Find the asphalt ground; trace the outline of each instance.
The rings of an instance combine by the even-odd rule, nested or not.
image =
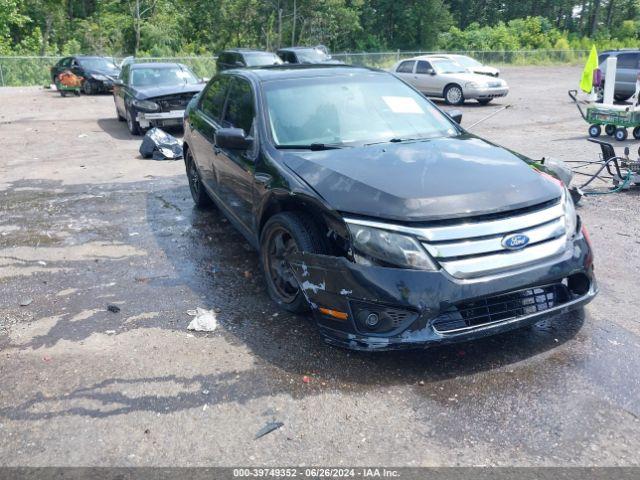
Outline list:
[[[638,465],[640,445],[639,196],[637,191],[587,198],[579,208],[595,248],[600,295],[582,311],[553,318],[533,327],[471,343],[412,352],[356,353],[324,346],[311,319],[280,312],[267,297],[256,253],[216,210],[202,212],[193,208],[182,161],[147,161],[138,155],[140,138],[131,137],[116,117],[110,95],[62,98],[57,93],[37,88],[0,88],[0,466],[116,466],[351,465],[427,466],[470,465]],[[597,159],[599,148],[585,140],[587,127],[565,92],[577,86],[581,68],[573,67],[504,68],[503,75],[511,87],[510,95],[483,108],[472,101],[462,108],[467,126],[505,105],[513,106],[474,128],[472,132],[536,159],[546,155],[565,160]],[[187,332],[188,310],[198,307],[216,310],[219,324],[214,333]],[[272,420],[284,426],[256,440],[255,433]],[[106,310],[109,303],[121,307],[117,314]],[[627,141],[634,152],[639,142]]]

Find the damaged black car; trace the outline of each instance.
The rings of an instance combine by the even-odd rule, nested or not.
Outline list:
[[[197,206],[215,204],[259,251],[269,296],[284,309],[297,313],[311,310],[327,343],[362,350],[409,348],[473,339],[524,326],[587,304],[597,293],[591,245],[566,187],[535,162],[465,131],[459,124],[461,114],[442,111],[413,88],[387,72],[344,66],[284,66],[255,69],[229,70],[213,78],[201,94],[190,103],[185,114],[184,156],[190,190]]]

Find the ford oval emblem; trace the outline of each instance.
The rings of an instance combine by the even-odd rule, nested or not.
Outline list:
[[[508,235],[503,238],[502,243],[503,247],[510,250],[516,250],[524,248],[528,244],[530,240],[528,236],[523,234],[511,234],[513,235]]]

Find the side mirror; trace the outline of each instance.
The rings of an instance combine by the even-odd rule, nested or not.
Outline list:
[[[123,86],[123,81],[120,79],[114,79],[113,81],[113,85],[118,86]]]
[[[209,83],[207,82],[211,79],[208,77],[202,77],[200,80],[201,83]]]
[[[452,110],[445,113],[454,121],[459,124],[461,124],[463,115],[462,111],[458,110]]]
[[[244,67],[244,66],[243,62],[242,62],[238,60],[237,59],[234,63],[235,66],[240,67]]]
[[[428,69],[427,72],[429,75],[434,76],[436,75],[436,73],[435,69]]]
[[[239,128],[222,128],[217,131],[214,137],[215,143],[216,146],[223,149],[236,150],[246,150],[250,148],[253,142],[253,139],[245,134],[244,130]]]

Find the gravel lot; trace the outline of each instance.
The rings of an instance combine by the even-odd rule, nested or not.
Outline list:
[[[117,121],[111,96],[68,98],[37,88],[0,89],[0,447],[0,465],[117,465],[121,466],[270,465],[640,465],[640,439],[639,192],[588,198],[579,209],[595,245],[600,295],[581,313],[562,316],[527,329],[473,343],[414,352],[372,354],[352,353],[323,345],[310,319],[279,312],[267,298],[255,253],[219,213],[193,210],[182,162],[144,160],[136,153],[141,139],[130,137],[124,124]],[[596,159],[599,149],[586,141],[586,126],[565,92],[577,85],[581,69],[572,67],[504,68],[511,95],[484,108],[472,102],[465,106],[463,124],[469,125],[508,102],[514,106],[472,130],[484,137],[534,158],[550,156],[565,160]],[[189,334],[187,310],[198,306],[217,309],[220,325],[214,333]],[[272,419],[285,426],[255,441],[255,433]],[[108,312],[107,304],[119,305],[120,313]]]

